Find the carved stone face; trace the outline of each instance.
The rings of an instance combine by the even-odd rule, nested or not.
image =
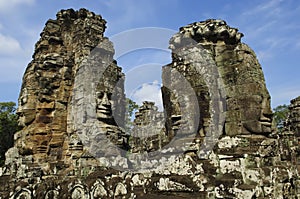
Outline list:
[[[258,134],[267,134],[271,133],[272,129],[272,112],[270,104],[270,96],[268,92],[264,82],[260,82],[261,83],[251,84],[247,85],[250,87],[256,85],[257,92],[253,93],[249,92],[249,95],[244,94],[244,98],[249,101],[247,101],[247,104],[241,104],[240,107],[242,117],[246,120],[242,120],[243,127],[249,132],[251,133]],[[262,70],[260,74],[263,79],[263,75]]]
[[[18,125],[22,127],[23,127],[29,124],[34,120],[36,115],[35,104],[34,100],[30,99],[28,99],[27,89],[26,88],[21,91],[21,95],[19,99],[19,106],[17,110],[17,113],[19,117],[18,120]]]
[[[257,60],[253,51],[248,47],[241,43],[240,46],[235,49],[233,56],[231,55],[228,59],[232,60],[236,64],[225,64],[220,67],[227,92],[227,109],[228,111],[226,116],[225,131],[227,135],[244,134],[270,134],[272,129],[272,111],[270,105],[270,96],[265,84],[264,76],[261,68]],[[235,60],[236,56],[240,63]]]
[[[248,100],[248,105],[242,104],[241,103],[240,109],[242,117],[246,120],[242,121],[243,126],[248,132],[256,134],[267,134],[271,133],[272,121],[272,112],[270,106],[270,97],[266,95],[261,95],[263,96],[256,95],[258,96],[245,96]],[[254,105],[257,105],[257,107],[250,108]]]
[[[112,119],[112,102],[111,98],[112,94],[108,92],[104,92],[101,91],[97,92],[97,97],[96,101],[97,105],[97,118],[101,120],[102,119]]]
[[[173,58],[180,60],[175,56],[177,52],[181,52],[184,46],[196,46],[199,44],[212,55],[212,60],[217,66],[222,81],[218,81],[226,94],[226,104],[225,135],[253,134],[271,134],[272,112],[270,106],[270,96],[266,87],[263,72],[254,52],[245,44],[240,42],[243,33],[239,33],[237,29],[229,27],[223,20],[209,20],[202,22],[197,22],[181,28],[179,33],[173,36],[170,42],[170,49],[174,50]],[[205,112],[208,108],[205,103],[209,97],[201,97],[201,94],[197,94],[200,99],[199,108],[204,111],[200,114],[200,120],[209,119],[210,116],[206,116]],[[203,57],[196,54],[189,56],[189,60],[193,60],[193,56],[201,62]],[[192,82],[200,78],[192,75]],[[205,125],[203,120],[203,124],[199,124],[201,128]],[[204,64],[208,60],[203,60]]]
[[[18,125],[22,127],[23,127],[31,123],[35,118],[35,109],[24,109],[18,108],[17,113],[19,117],[18,120]]]

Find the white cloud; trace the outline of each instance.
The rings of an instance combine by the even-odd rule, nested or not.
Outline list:
[[[272,107],[275,107],[279,105],[285,104],[289,104],[291,100],[299,96],[300,94],[300,88],[296,87],[292,88],[281,87],[277,87],[272,93],[271,91],[272,101]]]
[[[266,15],[270,16],[273,15],[277,15],[281,12],[280,7],[280,3],[284,1],[282,0],[273,0],[265,2],[258,5],[253,9],[245,12],[244,11],[243,15],[255,15],[263,13]],[[269,11],[272,10],[272,12],[267,12],[265,11]]]
[[[265,61],[269,59],[274,58],[274,56],[276,56],[286,49],[287,49],[292,46],[297,45],[294,41],[294,38],[285,38],[278,36],[276,37],[271,37],[267,39],[264,40],[264,46],[262,49],[264,50],[259,50],[257,54],[259,60],[261,61]]]
[[[14,56],[0,56],[0,61],[1,59],[0,66],[0,71],[1,69],[0,78],[0,83],[7,82],[14,82],[18,83],[22,80],[22,76],[26,67],[30,60],[29,60],[28,56],[25,56],[25,53],[21,52],[21,53]]]
[[[157,83],[161,83],[162,68],[162,64],[144,64],[146,65],[141,65],[137,67],[131,69],[125,73],[125,91],[127,96],[132,96],[134,92],[144,84],[148,84],[150,82],[156,82],[157,80],[161,80]]]
[[[155,102],[155,104],[159,109],[161,112],[163,109],[162,97],[161,92],[161,86],[162,85],[158,84],[158,81],[154,81],[153,83],[144,84],[138,89],[134,92],[132,98],[137,104],[142,105],[143,100],[144,101],[148,101]]]
[[[112,15],[113,16],[110,20],[110,22],[111,26],[108,26],[108,35],[110,31],[111,32],[116,32],[116,26],[118,30],[122,30],[121,29],[125,30],[131,28],[136,23],[138,23],[142,21],[146,21],[150,19],[155,17],[155,4],[149,1],[139,1],[129,0],[125,1],[113,0],[105,3],[110,13],[117,13]]]
[[[296,42],[295,46],[296,48],[300,48],[300,39]]]
[[[0,0],[0,11],[3,12],[12,12],[12,8],[13,10],[16,6],[27,5],[33,5],[35,1],[36,0],[8,0],[10,1],[4,0]]]
[[[243,41],[251,46],[257,54],[260,62],[264,62],[276,59],[283,54],[290,52],[297,48],[297,44],[295,41],[299,32],[299,26],[297,25],[298,21],[297,21],[299,10],[295,11],[294,6],[290,3],[292,2],[286,3],[282,0],[272,0],[268,1],[263,1],[256,6],[249,9],[243,12],[242,17],[237,20],[245,27],[243,31],[246,36]]]
[[[22,78],[22,74],[27,65],[31,58],[30,56],[32,52],[28,52],[22,48],[20,43],[18,40],[11,36],[0,33],[0,70],[1,70],[0,77],[0,83],[7,82],[19,82]]]
[[[15,53],[17,53],[21,51],[21,47],[19,42],[15,39],[13,37],[7,36],[4,35],[0,33],[0,55],[11,55]]]
[[[273,30],[274,27],[278,24],[277,20],[273,20],[271,21],[267,21],[267,22],[260,25],[255,23],[250,24],[247,28],[247,32],[251,32],[251,34],[248,34],[247,37],[248,39],[255,38],[260,35],[262,35],[262,34],[271,30]],[[253,31],[253,26],[255,26],[255,31]]]
[[[264,61],[268,60],[273,57],[272,52],[272,51],[267,50],[261,51],[263,50],[257,52],[257,57],[260,62],[264,62]]]

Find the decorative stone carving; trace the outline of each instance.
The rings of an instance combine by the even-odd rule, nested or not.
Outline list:
[[[105,120],[108,119],[112,119],[112,115],[111,102],[111,93],[110,95],[105,92],[98,92],[97,95],[97,117],[100,121],[101,119]]]
[[[118,146],[122,148],[127,148],[127,137],[124,132],[125,108],[124,80],[124,75],[121,71],[121,68],[117,66],[115,61],[112,61],[103,73],[103,74],[97,86],[97,97],[96,101],[97,105],[97,118],[99,121],[99,126],[107,135],[110,141]]]
[[[92,199],[98,199],[103,198],[108,196],[108,194],[105,188],[104,187],[104,183],[101,181],[99,181],[97,182],[93,185],[91,193]]]
[[[115,196],[126,195],[127,194],[127,190],[125,185],[121,183],[118,183],[115,189],[115,195],[114,193]]]
[[[47,192],[45,196],[45,199],[59,199],[59,191],[57,190],[51,190]]]
[[[22,189],[18,192],[15,194],[13,198],[16,199],[32,199],[32,195],[31,191],[25,188]]]
[[[72,189],[71,194],[71,198],[74,199],[81,199],[83,198],[88,199],[90,198],[89,195],[88,191],[85,189],[83,185],[77,185]]]

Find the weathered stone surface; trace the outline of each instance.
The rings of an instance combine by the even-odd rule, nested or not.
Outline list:
[[[79,141],[75,143],[67,128],[67,120],[70,109],[71,93],[73,88],[74,78],[82,61],[85,56],[89,55],[90,51],[102,40],[106,22],[100,16],[86,10],[82,9],[78,11],[70,10],[63,10],[58,13],[56,20],[49,20],[46,25],[36,46],[32,61],[28,66],[24,75],[22,87],[19,102],[18,114],[20,115],[20,123],[24,126],[23,130],[16,134],[15,145],[18,150],[20,155],[25,157],[29,155],[33,156],[33,164],[38,163],[44,165],[44,169],[54,162],[61,161],[67,164],[68,151],[82,151],[82,145]],[[91,23],[100,28],[96,29],[91,28]]]
[[[155,151],[162,148],[168,141],[166,134],[164,123],[165,121],[163,113],[158,111],[158,109],[153,102],[143,102],[143,104],[135,114],[134,124],[130,138],[129,144],[131,149],[130,152],[135,153],[148,152]]]
[[[209,126],[206,123],[210,117],[209,109],[215,106],[213,104],[209,105],[212,95],[210,89],[214,85],[205,79],[219,80],[219,92],[225,92],[222,98],[226,97],[226,104],[220,106],[226,106],[225,135],[250,134],[267,134],[271,133],[272,113],[270,106],[270,96],[266,88],[264,77],[261,67],[256,58],[255,54],[247,45],[240,42],[241,34],[234,28],[229,27],[223,20],[208,20],[203,22],[198,22],[181,28],[179,33],[173,36],[170,43],[170,47],[173,51],[173,62],[169,67],[175,68],[179,72],[188,80],[197,96],[199,102],[200,116],[199,127],[202,128]],[[213,68],[217,68],[217,71],[210,71],[209,67]]]
[[[6,153],[6,165],[0,169],[0,198],[250,198],[300,198],[298,172],[295,165],[299,159],[298,134],[299,99],[292,101],[291,112],[286,132],[281,135],[271,131],[270,97],[266,88],[262,71],[253,51],[246,45],[241,43],[242,34],[221,20],[209,20],[192,24],[182,28],[170,40],[173,62],[163,68],[163,77],[164,85],[162,89],[165,114],[159,112],[152,102],[144,102],[136,114],[132,135],[126,135],[123,129],[125,108],[124,75],[113,59],[114,50],[111,42],[103,36],[105,22],[100,16],[83,9],[77,11],[71,10],[61,10],[57,15],[57,19],[48,21],[36,46],[32,61],[28,66],[24,75],[18,111],[23,129],[15,135],[15,146]],[[125,158],[122,149],[128,156],[132,154],[137,158],[139,154],[150,153],[154,156],[159,152],[158,159],[142,159],[141,166],[134,171],[125,171],[132,165],[136,164],[138,159]],[[112,157],[113,162],[108,162],[108,157]]]
[[[297,167],[298,173],[300,173],[300,149],[299,145],[300,141],[300,119],[300,97],[298,97],[292,100],[291,99],[291,103],[289,107],[289,112],[287,120],[284,125],[284,129],[279,136],[280,136],[281,143],[280,141],[280,147],[281,159],[284,161],[291,161],[294,166]]]
[[[300,97],[298,97],[292,100],[291,99],[291,103],[289,108],[290,112],[288,118],[288,119],[285,125],[286,130],[293,132],[294,132],[297,137],[299,137],[300,136],[299,132],[300,134]]]

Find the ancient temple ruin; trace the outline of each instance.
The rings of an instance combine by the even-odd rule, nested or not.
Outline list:
[[[172,52],[172,63],[162,67],[164,113],[159,112],[153,102],[145,102],[139,109],[130,135],[125,129],[125,106],[124,81],[126,77],[114,59],[114,45],[104,35],[106,21],[99,15],[84,9],[76,11],[71,9],[58,11],[56,20],[48,20],[35,47],[32,61],[28,64],[23,79],[18,108],[19,120],[22,130],[16,133],[14,147],[7,151],[5,165],[0,168],[0,198],[120,198],[300,198],[299,164],[299,123],[300,107],[299,98],[292,100],[289,117],[283,132],[279,133],[272,123],[272,112],[270,106],[270,96],[266,87],[263,73],[254,51],[240,40],[244,35],[228,25],[225,21],[212,19],[191,24],[181,28],[170,40],[170,48]]]

